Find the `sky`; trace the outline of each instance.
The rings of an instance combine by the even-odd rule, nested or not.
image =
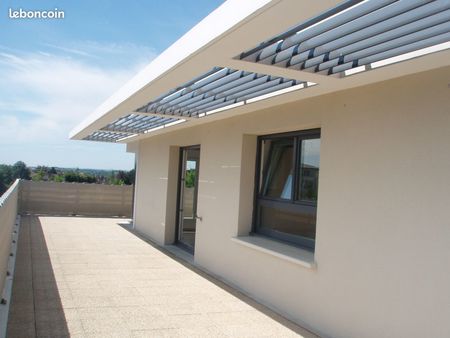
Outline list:
[[[30,166],[43,165],[61,167],[128,170],[134,168],[134,154],[126,153],[125,145],[84,141],[68,140],[69,132],[126,82],[154,58],[222,3],[222,0],[127,0],[2,0],[0,4],[0,164],[12,164],[20,160]],[[64,11],[64,19],[11,19],[8,12],[21,9],[26,10],[52,10],[56,8]]]

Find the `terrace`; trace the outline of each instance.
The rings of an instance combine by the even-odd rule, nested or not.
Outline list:
[[[292,337],[296,336],[313,337],[313,335],[224,283],[202,271],[193,264],[183,259],[182,251],[173,246],[161,247],[142,238],[132,230],[131,223],[127,218],[109,217],[63,216],[62,201],[57,212],[61,216],[28,214],[24,205],[31,206],[39,197],[35,192],[43,187],[28,185],[26,189],[18,182],[2,197],[0,212],[2,244],[11,239],[11,250],[2,250],[2,262],[9,259],[8,265],[2,271],[2,280],[8,270],[3,297],[7,303],[0,305],[0,314],[5,325],[5,314],[9,308],[6,337]],[[80,192],[75,196],[67,196],[80,201],[84,189],[92,189],[91,185],[70,185]],[[103,188],[96,186],[97,195],[90,193],[89,198],[97,199]],[[69,189],[63,185],[52,186],[55,195],[57,189]],[[110,198],[114,200],[114,192],[109,191]],[[96,213],[91,202],[90,213]],[[67,208],[67,214],[74,213]],[[83,214],[82,208],[76,212]],[[24,214],[16,218],[17,213]]]

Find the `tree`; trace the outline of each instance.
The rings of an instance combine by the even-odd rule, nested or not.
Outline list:
[[[128,181],[128,176],[126,172],[121,170],[119,170],[116,175],[117,180],[122,182],[122,184],[129,184]]]
[[[48,174],[49,168],[45,166],[37,166],[34,170],[33,174],[32,175],[32,180],[35,181],[46,181],[49,179],[49,175]]]
[[[79,178],[78,173],[71,171],[69,172],[64,173],[64,181],[67,182],[79,182]]]
[[[6,192],[7,188],[7,187],[1,180],[0,183],[0,196],[4,194]]]
[[[44,181],[45,179],[45,175],[43,171],[38,171],[33,174],[32,179],[34,181]]]
[[[127,183],[131,185],[135,183],[135,169],[131,169],[133,170],[128,171],[128,179],[129,183]]]
[[[12,165],[3,165],[5,164],[0,165],[0,194],[3,194],[13,182],[17,178],[29,180],[31,172],[24,162],[19,161]]]
[[[64,173],[64,181],[67,182],[90,183],[95,183],[96,181],[96,177],[92,175],[86,174],[81,172],[77,171],[72,171]]]
[[[13,180],[13,176],[11,168],[11,166],[2,164],[1,166],[0,164],[0,181],[6,185],[7,187]]]
[[[191,169],[186,171],[185,180],[185,184],[186,188],[191,188],[195,186],[196,175],[196,171]]]
[[[53,181],[56,182],[64,182],[64,175],[60,174],[55,175],[53,177]]]
[[[12,177],[11,170],[10,166],[6,165],[0,165],[0,195],[2,195],[8,188],[12,181]]]
[[[31,178],[31,174],[30,170],[23,161],[17,161],[12,167],[12,171],[13,179],[19,178],[22,179],[30,180]]]

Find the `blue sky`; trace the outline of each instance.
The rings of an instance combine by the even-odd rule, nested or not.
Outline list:
[[[68,132],[116,90],[160,53],[223,2],[222,0],[163,1],[151,0],[51,0],[9,0],[0,2],[0,163],[11,164],[21,159],[29,165],[46,165],[51,166],[108,169],[131,169],[134,165],[134,155],[125,153],[125,145],[109,144],[68,140]],[[10,8],[32,10],[50,10],[57,8],[65,11],[65,18],[60,20],[28,19],[9,19],[8,14]]]

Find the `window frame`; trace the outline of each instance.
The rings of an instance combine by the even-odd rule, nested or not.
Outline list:
[[[304,213],[311,212],[314,208],[314,213],[317,214],[317,202],[299,200],[300,191],[299,187],[301,158],[301,141],[311,139],[321,139],[321,128],[311,129],[265,135],[261,135],[257,137],[256,168],[254,187],[254,196],[252,226],[252,234],[262,235],[277,240],[302,247],[308,250],[314,251],[315,247],[315,239],[284,233],[270,229],[264,229],[258,225],[258,220],[259,206],[263,205],[267,207],[290,211],[297,211],[304,209]],[[294,138],[293,160],[294,172],[292,183],[291,199],[286,199],[264,196],[260,192],[262,180],[266,175],[270,163],[265,163],[265,168],[261,168],[262,164],[262,145],[264,140],[271,140],[283,138],[288,138],[289,136]],[[319,168],[319,176],[320,174],[320,166]]]

